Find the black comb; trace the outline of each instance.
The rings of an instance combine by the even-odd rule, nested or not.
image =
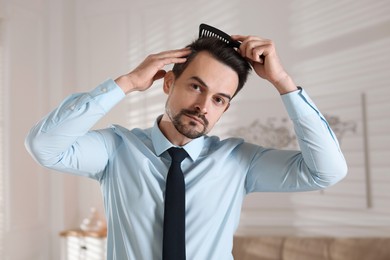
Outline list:
[[[206,24],[202,23],[199,27],[199,38],[208,37],[214,37],[226,43],[231,47],[235,48],[239,48],[241,44],[241,42],[232,39],[229,35],[222,31],[216,28]],[[264,55],[260,55],[259,57],[260,61],[258,62],[263,63],[265,58]]]
[[[213,37],[217,38],[222,41],[226,43],[230,46],[234,48],[239,48],[241,43],[238,41],[233,40],[229,35],[222,31],[216,28],[206,24],[202,23],[199,27],[199,38],[208,37]]]

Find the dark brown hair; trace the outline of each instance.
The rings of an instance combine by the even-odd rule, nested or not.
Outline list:
[[[250,63],[244,58],[233,48],[224,42],[214,37],[206,37],[204,38],[200,38],[196,40],[187,46],[192,50],[191,54],[187,56],[187,61],[184,63],[178,63],[174,65],[172,70],[176,78],[178,78],[192,61],[197,54],[202,51],[206,51],[219,61],[233,69],[237,73],[239,80],[236,92],[235,91],[234,96],[241,90],[245,83],[247,79],[249,73],[251,69]]]

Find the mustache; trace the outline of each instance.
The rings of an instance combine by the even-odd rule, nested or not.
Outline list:
[[[186,109],[182,109],[180,113],[182,114],[186,114],[189,115],[194,116],[202,120],[205,126],[208,126],[209,123],[205,116],[202,114],[198,112],[200,111]]]

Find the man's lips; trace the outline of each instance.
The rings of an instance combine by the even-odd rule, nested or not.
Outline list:
[[[203,125],[204,127],[205,124],[199,117],[185,113],[186,116]]]

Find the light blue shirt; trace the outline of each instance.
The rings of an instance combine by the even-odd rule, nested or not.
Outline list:
[[[151,128],[129,130],[119,126],[113,126],[107,129],[91,131],[91,127],[126,95],[111,79],[104,82],[89,93],[76,94],[69,97],[57,108],[36,125],[30,132],[26,139],[26,147],[35,159],[44,166],[60,171],[95,179],[100,182],[103,195],[108,228],[107,247],[107,258],[115,260],[133,259],[140,260],[152,260],[161,259],[164,203],[165,181],[170,163],[170,158],[166,150],[174,145],[160,131],[157,123]],[[238,225],[242,203],[245,195],[252,192],[271,191],[305,191],[325,188],[339,181],[346,175],[347,167],[335,136],[325,119],[304,91],[300,90],[281,96],[288,113],[294,124],[301,151],[291,151],[270,149],[248,143],[238,138],[220,139],[214,136],[206,136],[195,139],[183,147],[190,155],[182,162],[182,168],[185,175],[186,195],[186,242],[187,260],[225,260],[232,259],[232,248],[233,236]]]

